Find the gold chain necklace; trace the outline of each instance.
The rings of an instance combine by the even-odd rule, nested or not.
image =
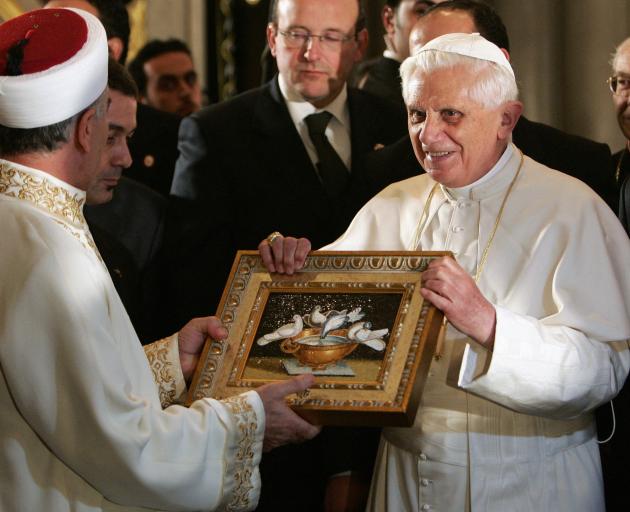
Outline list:
[[[520,162],[517,170],[505,194],[495,221],[492,231],[484,249],[473,280],[477,284],[485,265],[491,247],[503,214],[505,206],[523,166],[524,160],[524,154],[519,149],[520,157]],[[428,221],[430,204],[439,184],[436,182],[429,194],[425,203],[422,214],[419,220],[411,250],[415,250],[418,246],[421,235],[425,228]],[[436,361],[441,358],[444,339],[446,331],[447,318],[444,315],[436,346],[435,357]]]

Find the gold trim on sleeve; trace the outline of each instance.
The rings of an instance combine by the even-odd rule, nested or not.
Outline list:
[[[175,402],[177,397],[176,373],[174,368],[174,364],[169,357],[171,338],[166,338],[144,346],[144,350],[153,374],[155,382],[158,387],[160,402],[164,409]]]
[[[245,396],[239,395],[221,401],[228,408],[234,417],[240,438],[235,456],[234,471],[234,493],[232,499],[228,505],[227,510],[232,511],[250,509],[250,491],[255,488],[252,482],[252,478],[255,473],[254,460],[254,445],[258,426],[257,417],[254,409]]]

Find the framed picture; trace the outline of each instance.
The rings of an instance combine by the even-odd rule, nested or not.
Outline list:
[[[296,412],[313,423],[328,425],[412,425],[442,325],[443,314],[421,297],[420,290],[421,274],[432,260],[451,253],[443,252],[311,252],[303,269],[292,276],[267,273],[257,251],[238,251],[217,314],[230,334],[224,341],[207,340],[189,391],[188,403],[203,397],[226,398],[267,383],[287,379],[306,372],[316,375],[316,384],[300,396],[289,397],[289,404]]]

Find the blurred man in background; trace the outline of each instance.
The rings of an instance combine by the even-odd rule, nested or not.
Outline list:
[[[183,41],[176,39],[170,39],[165,41],[157,40],[150,41],[143,46],[128,66],[129,70],[137,84],[139,89],[141,102],[159,110],[184,117],[200,109],[202,100],[199,78],[194,66],[190,49]]]

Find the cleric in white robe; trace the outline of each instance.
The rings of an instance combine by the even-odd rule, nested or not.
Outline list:
[[[343,236],[324,250],[450,250],[455,256],[435,261],[424,274],[422,295],[443,310],[449,322],[444,343],[432,364],[414,425],[409,428],[387,428],[383,432],[367,510],[382,511],[503,511],[589,512],[605,510],[593,409],[611,399],[620,390],[629,370],[630,306],[630,242],[612,211],[582,182],[534,162],[511,143],[511,132],[522,110],[513,72],[501,50],[476,34],[448,34],[432,41],[402,65],[403,90],[409,113],[409,130],[416,155],[428,173],[387,187],[363,207]],[[310,247],[306,240],[276,237],[260,243],[261,254],[271,269],[290,272],[300,267]]]
[[[87,188],[96,177],[108,137],[107,44],[104,28],[94,16],[75,9],[38,10],[0,24],[0,367],[0,511],[5,512],[78,512],[146,510],[249,510],[255,508],[260,488],[258,466],[263,448],[314,436],[317,430],[300,419],[286,407],[284,395],[291,390],[271,385],[223,401],[200,399],[188,409],[174,404],[182,394],[206,335],[226,336],[217,319],[194,319],[176,335],[148,346],[143,350],[97,250],[82,213]],[[302,389],[296,380],[282,383]]]

